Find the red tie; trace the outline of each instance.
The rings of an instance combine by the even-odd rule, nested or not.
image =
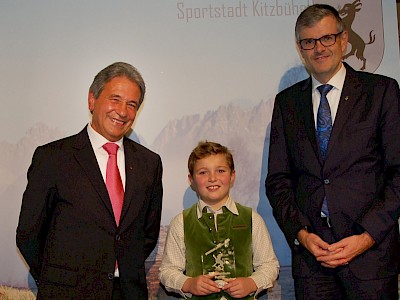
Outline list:
[[[106,184],[109,195],[111,202],[117,226],[119,226],[119,224],[122,208],[124,197],[124,191],[120,174],[117,163],[117,151],[119,147],[116,143],[106,143],[103,147],[108,153],[109,155],[106,172]]]

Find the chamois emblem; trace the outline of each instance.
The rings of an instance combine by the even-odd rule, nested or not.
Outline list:
[[[357,12],[361,10],[362,5],[361,0],[356,0],[351,3],[348,3],[343,6],[343,8],[339,9],[339,13],[342,19],[346,26],[348,33],[348,43],[351,44],[351,50],[346,54],[343,57],[344,60],[354,55],[363,62],[362,66],[359,70],[365,70],[367,60],[364,55],[365,46],[371,44],[375,42],[375,34],[373,34],[373,30],[370,31],[369,36],[369,41],[367,44],[363,39],[363,38],[352,29],[352,24],[355,18]]]

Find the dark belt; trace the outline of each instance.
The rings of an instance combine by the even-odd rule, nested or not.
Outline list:
[[[330,217],[321,217],[322,225],[322,227],[328,228],[332,228],[331,220]]]

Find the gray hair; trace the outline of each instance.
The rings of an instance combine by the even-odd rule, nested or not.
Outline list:
[[[338,32],[343,32],[346,28],[345,24],[341,18],[337,10],[330,5],[322,4],[316,4],[310,6],[303,10],[297,19],[295,27],[296,40],[300,40],[300,30],[305,27],[311,27],[325,17],[330,16],[334,17],[336,20],[337,28]]]
[[[133,82],[137,84],[140,89],[141,93],[138,105],[139,103],[139,107],[143,101],[146,89],[144,81],[140,73],[136,68],[129,64],[124,62],[117,62],[108,66],[102,70],[95,76],[94,80],[89,89],[89,92],[93,93],[94,98],[97,100],[103,90],[105,85],[115,77],[126,77]]]

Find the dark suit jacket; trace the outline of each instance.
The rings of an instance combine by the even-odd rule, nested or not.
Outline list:
[[[400,97],[398,83],[394,80],[384,76],[355,71],[345,63],[347,71],[344,85],[327,152],[326,162],[322,159],[316,138],[315,127],[311,98],[312,90],[311,77],[288,88],[277,95],[271,125],[268,174],[266,181],[266,192],[273,209],[274,215],[292,250],[292,270],[294,276],[306,276],[320,265],[305,248],[296,246],[294,241],[302,225],[307,225],[314,231],[319,218],[325,189],[334,235],[337,240],[366,231],[372,236],[376,243],[373,247],[350,262],[349,268],[360,279],[380,278],[397,274],[400,257],[398,218],[400,214]]]
[[[117,258],[122,288],[128,299],[147,299],[147,289],[145,273],[145,260],[156,245],[159,233],[162,199],[162,164],[159,156],[128,138],[124,138],[126,178],[125,198],[119,227],[117,227],[108,193],[85,127],[79,134],[38,147],[35,152],[28,173],[28,184],[23,196],[22,205],[17,232],[17,245],[29,266],[31,273],[38,284],[38,299],[111,299],[113,284],[112,279]]]

